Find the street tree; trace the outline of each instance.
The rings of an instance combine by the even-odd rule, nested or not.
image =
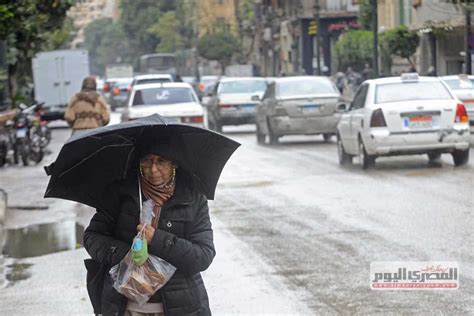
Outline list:
[[[131,60],[130,46],[128,40],[123,31],[118,23],[114,23],[111,18],[101,18],[89,24],[84,31],[85,37],[84,46],[88,49],[91,63],[91,71],[95,74],[103,74],[106,65],[108,64],[120,62],[130,62]]]
[[[140,55],[154,52],[159,43],[159,39],[158,35],[150,30],[153,25],[158,22],[159,18],[162,14],[162,9],[168,9],[173,8],[172,1],[142,0],[121,0],[120,5],[121,13],[119,23],[125,35],[128,39],[132,49],[131,53],[133,60],[137,60]]]
[[[403,25],[398,27],[391,29],[383,33],[381,37],[382,46],[387,50],[390,55],[394,56],[398,56],[406,59],[414,68],[415,66],[411,58],[415,53],[420,41],[419,35],[415,32],[409,30],[407,26]]]
[[[214,33],[208,33],[199,39],[197,48],[198,48],[199,55],[209,60],[214,60],[218,61],[221,66],[223,72],[225,72],[226,66],[230,64],[233,55],[239,51],[239,45],[238,40],[231,32],[225,31],[221,31]]]
[[[67,11],[73,4],[74,0],[56,0],[52,1],[46,0],[24,0],[22,1],[10,1],[0,4],[0,41],[5,41],[7,46],[7,63],[8,85],[9,94],[12,99],[12,104],[15,105],[15,100],[19,97],[18,92],[19,83],[24,84],[31,75],[31,60],[35,54],[51,43],[49,40],[51,36],[51,32],[62,28]]]
[[[335,46],[335,53],[338,64],[338,70],[344,71],[347,67],[351,67],[357,71],[361,71],[366,63],[371,64],[372,58],[373,36],[371,31],[350,31],[341,35]]]
[[[364,30],[370,30],[372,26],[373,10],[371,3],[370,4],[371,0],[360,0],[359,3],[358,21]]]
[[[241,63],[245,63],[249,58],[254,49],[255,42],[256,38],[255,33],[256,17],[255,12],[254,1],[250,0],[234,0],[235,8],[236,11],[235,14],[237,21],[239,40],[240,50],[238,58]]]
[[[184,41],[180,33],[175,31],[180,29],[180,21],[177,19],[175,11],[169,11],[160,16],[158,22],[151,26],[148,30],[151,33],[156,35],[159,40],[159,43],[155,49],[159,53],[174,53],[178,50],[184,49]]]

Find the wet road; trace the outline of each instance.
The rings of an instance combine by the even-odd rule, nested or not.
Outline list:
[[[429,165],[425,156],[412,156],[378,159],[374,170],[361,171],[355,158],[353,166],[342,168],[337,164],[336,143],[325,144],[320,137],[286,137],[276,146],[258,146],[251,125],[237,128],[225,129],[226,135],[242,143],[222,174],[215,201],[210,202],[212,217],[218,219],[247,248],[252,248],[271,268],[271,276],[283,280],[288,288],[295,290],[315,314],[391,313],[422,314],[443,313],[453,315],[470,314],[474,313],[473,202],[472,192],[474,177],[474,154],[471,149],[471,164],[462,168],[455,168],[449,155],[444,156],[440,165]],[[460,269],[460,289],[452,291],[370,291],[369,286],[369,266],[371,261],[458,261]],[[66,222],[77,215],[62,210],[61,205],[29,193],[43,191],[47,182],[44,172],[39,166],[9,166],[1,172],[0,186],[8,187],[11,201],[20,201],[22,205],[50,206],[49,211],[14,211],[9,219],[11,227],[45,223],[51,221],[43,214],[52,213],[56,219]],[[50,148],[56,154],[71,132],[66,129],[55,129],[54,134],[55,140]],[[55,154],[46,156],[44,164],[55,159]],[[66,239],[65,243],[69,249],[73,241]]]
[[[320,137],[284,137],[278,146],[258,146],[251,128],[227,129],[227,135],[242,143],[222,174],[215,201],[211,204],[214,215],[224,222],[235,235],[258,252],[291,287],[305,290],[305,301],[315,313],[423,313],[474,314],[473,196],[474,158],[467,167],[455,168],[450,155],[443,155],[441,164],[429,165],[427,156],[410,156],[378,159],[374,170],[362,171],[355,158],[353,166],[343,168],[338,165],[335,141],[326,145]],[[369,266],[372,261],[457,261],[460,268],[460,289],[453,291],[373,291],[369,289]]]

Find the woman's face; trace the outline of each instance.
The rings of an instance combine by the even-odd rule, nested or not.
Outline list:
[[[143,158],[141,159],[140,164],[143,171],[143,176],[150,182],[154,185],[160,185],[166,182],[171,176],[173,172],[174,166],[172,162],[163,158],[158,155],[152,154],[148,154]]]

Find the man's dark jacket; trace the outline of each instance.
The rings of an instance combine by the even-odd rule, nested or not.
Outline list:
[[[174,195],[163,205],[158,227],[148,248],[149,253],[165,260],[178,268],[169,282],[155,295],[160,296],[166,315],[210,315],[208,296],[200,272],[207,269],[215,256],[212,230],[206,196],[197,191],[191,180],[178,171]],[[113,210],[98,210],[91,220],[89,227],[84,231],[84,246],[92,258],[85,261],[88,272],[87,279],[89,295],[96,314],[111,315],[124,315],[128,299],[113,288],[113,282],[108,272],[112,266],[118,264],[130,249],[132,241],[137,232],[136,228],[139,222],[138,176],[132,174],[127,181],[111,185],[104,194],[104,198],[117,200]]]

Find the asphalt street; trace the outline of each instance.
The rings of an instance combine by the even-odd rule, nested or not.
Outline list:
[[[440,164],[430,165],[426,156],[409,156],[378,159],[374,169],[362,171],[357,160],[349,167],[339,167],[335,140],[326,144],[320,136],[283,137],[278,145],[257,145],[253,126],[224,128],[224,133],[242,144],[226,166],[220,180],[214,201],[210,201],[211,217],[216,220],[218,230],[225,231],[234,241],[242,261],[260,266],[246,276],[258,274],[260,278],[271,280],[258,286],[259,293],[292,293],[294,302],[300,309],[281,310],[282,313],[341,314],[434,314],[465,315],[474,313],[473,197],[472,192],[474,177],[474,154],[471,149],[471,162],[465,167],[455,168],[450,155],[443,155]],[[456,290],[396,291],[374,291],[369,288],[369,266],[372,261],[456,261],[459,265],[460,288]],[[28,167],[31,181],[18,181],[20,173],[25,173],[25,167],[11,166],[1,172],[0,186],[8,186],[9,199],[17,204],[54,207],[57,218],[68,217],[66,204],[60,204],[29,193],[44,190],[45,180],[35,180],[44,176],[40,166]],[[19,211],[10,213],[10,224],[22,226],[46,221],[44,213]],[[258,309],[226,309],[219,305],[217,314],[259,313]],[[44,163],[53,160],[62,143],[54,141]],[[240,283],[233,296],[242,295],[251,284]],[[219,294],[219,283],[210,286],[211,299]],[[55,133],[65,139],[69,130],[57,129]],[[218,249],[218,255],[230,251],[225,244]],[[88,216],[76,210],[77,215],[85,224]],[[221,280],[233,281],[222,274]],[[211,278],[211,268],[204,277]],[[220,265],[231,265],[230,259]],[[258,297],[252,304],[258,307]],[[274,309],[269,313],[279,313]],[[265,302],[272,305],[271,299]]]

